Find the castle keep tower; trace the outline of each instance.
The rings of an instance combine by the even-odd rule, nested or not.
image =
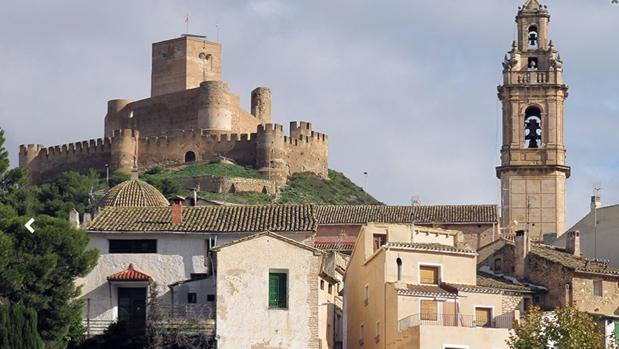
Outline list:
[[[565,227],[565,183],[570,174],[570,167],[565,165],[564,123],[564,104],[568,88],[563,82],[562,62],[557,51],[548,37],[548,25],[550,17],[546,6],[541,5],[537,0],[528,0],[524,6],[520,8],[516,17],[518,36],[503,63],[503,84],[498,87],[498,97],[502,103],[502,131],[501,166],[497,167],[496,173],[501,182],[502,226],[507,234],[519,229],[527,229],[532,240],[541,240],[544,234],[551,233],[563,234]]]
[[[208,41],[203,36],[185,34],[178,38],[152,44],[152,65],[151,88],[151,96],[157,96],[199,87],[202,81],[221,80],[221,44]]]

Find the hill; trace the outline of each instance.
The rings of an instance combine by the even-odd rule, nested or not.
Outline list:
[[[326,204],[381,204],[377,200],[367,193],[360,187],[355,184],[342,173],[329,169],[329,181],[310,173],[296,174],[289,178],[288,186],[281,188],[278,195],[248,192],[222,193],[200,192],[199,196],[206,199],[223,201],[241,204],[299,204],[303,203]],[[178,182],[180,178],[199,176],[232,177],[266,179],[263,175],[254,169],[226,163],[206,163],[204,164],[196,164],[175,168],[155,168],[143,174],[140,178],[155,186],[166,195],[178,194],[186,196],[190,189],[181,187]]]

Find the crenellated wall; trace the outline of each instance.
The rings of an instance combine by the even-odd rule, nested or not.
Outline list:
[[[38,183],[50,181],[62,172],[71,170],[73,171],[84,172],[91,168],[96,170],[101,173],[105,173],[106,165],[110,163],[112,144],[112,138],[101,138],[85,141],[48,147],[41,145],[20,145],[19,166],[29,168],[29,178],[32,183]]]
[[[286,137],[282,125],[272,123],[272,93],[268,87],[258,87],[251,92],[250,113],[242,108],[240,97],[230,91],[228,84],[221,79],[221,45],[207,41],[203,36],[185,35],[180,38],[153,44],[152,96],[141,100],[115,99],[108,101],[104,124],[104,138],[100,139],[52,147],[28,145],[20,147],[20,165],[29,168],[31,181],[37,183],[48,181],[65,170],[85,171],[92,168],[102,173],[109,167],[110,171],[130,171],[136,167],[142,172],[156,166],[182,165],[186,160],[207,161],[223,155],[239,164],[256,168],[268,178],[282,185],[292,173],[311,172],[328,179],[328,140],[326,135],[313,131],[311,123],[303,122],[290,124],[290,135]]]

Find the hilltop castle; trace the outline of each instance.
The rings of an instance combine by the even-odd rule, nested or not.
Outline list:
[[[285,184],[288,176],[299,172],[310,172],[327,179],[328,167],[328,140],[327,135],[313,131],[310,122],[291,122],[289,136],[285,136],[282,125],[271,123],[271,90],[265,87],[258,87],[251,92],[251,113],[240,107],[240,98],[229,90],[228,84],[221,79],[221,44],[207,41],[205,37],[193,35],[183,35],[179,38],[152,44],[151,98],[135,101],[116,99],[109,101],[104,125],[104,138],[48,147],[30,144],[20,146],[19,165],[28,168],[31,183],[39,183],[49,181],[62,172],[69,170],[83,171],[91,168],[103,173],[109,165],[110,171],[129,172],[136,168],[147,170],[156,166],[167,166],[200,161],[207,161],[221,156],[231,159],[241,165],[255,168],[279,184]]]

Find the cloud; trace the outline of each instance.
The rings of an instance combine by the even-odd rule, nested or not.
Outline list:
[[[8,145],[15,162],[18,143],[58,144],[102,136],[106,101],[113,98],[145,98],[150,88],[150,43],[177,36],[184,31],[183,17],[189,12],[191,32],[205,34],[214,41],[218,36],[224,47],[223,75],[247,109],[250,91],[257,86],[272,87],[275,121],[307,120],[330,137],[330,166],[344,172],[359,184],[364,182],[363,172],[368,171],[368,189],[381,201],[394,204],[408,204],[412,195],[419,195],[424,203],[499,203],[494,167],[499,163],[500,132],[496,87],[501,81],[501,60],[514,38],[514,16],[521,1],[471,0],[416,1],[326,0],[304,1],[255,0],[245,1],[124,1],[88,2],[69,0],[51,2],[29,0],[5,4],[0,17],[0,30],[6,34],[0,42],[0,126],[7,129]],[[619,202],[617,167],[619,161],[617,69],[619,20],[619,7],[613,7],[606,1],[547,1],[552,17],[550,34],[563,59],[570,93],[566,106],[565,134],[572,177],[568,181],[568,222],[575,222],[587,211],[593,183],[602,182],[604,203]]]

